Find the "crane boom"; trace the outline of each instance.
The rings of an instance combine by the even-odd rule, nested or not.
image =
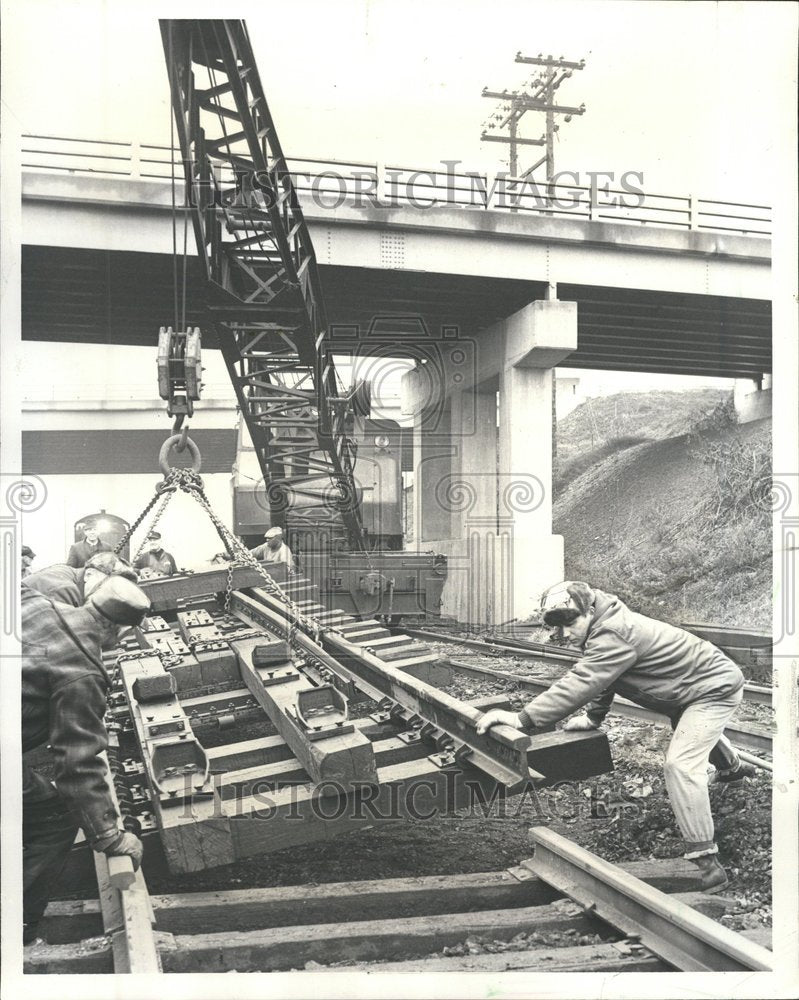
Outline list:
[[[272,522],[294,534],[312,533],[321,549],[343,538],[354,551],[365,550],[354,472],[354,447],[348,429],[352,419],[352,399],[341,391],[328,344],[327,320],[314,251],[298,198],[265,97],[245,25],[241,20],[164,20],[160,21],[175,120],[184,167],[186,203],[191,206],[196,243],[208,284],[208,311],[262,470]]]

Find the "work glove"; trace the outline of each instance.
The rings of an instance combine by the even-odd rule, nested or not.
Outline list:
[[[138,870],[141,864],[143,853],[143,845],[139,838],[134,834],[127,831],[119,832],[119,836],[108,845],[102,848],[102,852],[108,856],[129,856],[132,861],[134,871]]]
[[[502,724],[517,728],[521,725],[518,713],[498,709],[494,709],[484,713],[478,722],[476,729],[478,735],[485,733],[490,727]]]
[[[594,730],[599,728],[599,723],[593,722],[585,712],[569,719],[563,726],[563,730],[568,731],[585,731]]]

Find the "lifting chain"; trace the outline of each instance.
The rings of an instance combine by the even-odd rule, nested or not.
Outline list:
[[[306,615],[293,600],[254,557],[251,553],[221,521],[212,509],[203,489],[202,482],[199,476],[195,476],[196,482],[188,489],[183,484],[180,488],[190,493],[205,511],[216,528],[219,535],[225,544],[229,554],[235,554],[236,561],[244,564],[255,570],[261,577],[264,583],[263,589],[279,599],[286,607],[291,616],[287,638],[290,644],[293,634],[301,627],[314,636],[316,642],[322,630],[322,625],[313,618]],[[229,606],[232,583],[233,560],[228,565],[228,579],[225,597],[226,611]],[[185,473],[191,470],[181,470]]]
[[[160,498],[164,499],[162,505],[154,520],[153,525],[161,517],[168,501],[177,488],[172,477],[167,475],[163,481],[157,484],[154,495],[137,518],[131,525],[113,549],[114,553],[118,555],[129,541],[133,534],[142,523]],[[137,555],[137,557],[141,550],[141,545]]]
[[[141,555],[144,548],[148,540],[149,534],[154,531],[167,506],[175,493],[174,488],[163,492],[161,502],[149,527],[145,533],[132,560],[134,565]]]
[[[180,487],[186,472],[198,474],[201,467],[201,454],[199,448],[188,436],[187,427],[180,431],[183,420],[176,418],[172,434],[162,445],[159,455],[159,465],[163,474],[163,480],[156,485],[154,495],[114,548],[114,553],[118,555],[128,543],[134,533],[138,529],[160,498],[161,503],[131,562],[135,563],[141,554],[149,534],[155,529],[169,502]],[[168,463],[168,455],[173,448],[180,453],[187,447],[192,458],[192,469],[172,469]]]
[[[174,434],[164,442],[159,455],[159,462],[164,478],[157,486],[153,497],[113,550],[118,554],[160,498],[161,503],[147,533],[153,530],[178,489],[195,499],[215,527],[229,557],[224,602],[225,612],[229,611],[231,596],[233,589],[233,571],[235,564],[243,564],[255,570],[263,580],[263,589],[279,599],[289,613],[288,642],[301,627],[318,642],[323,626],[313,618],[303,613],[299,607],[214,512],[205,493],[202,479],[199,474],[201,459],[199,448],[187,435],[185,429],[182,434]],[[171,468],[167,463],[168,454],[173,447],[180,451],[183,446],[187,447],[192,458],[192,468]],[[139,547],[134,560],[138,558],[146,542],[146,538]]]

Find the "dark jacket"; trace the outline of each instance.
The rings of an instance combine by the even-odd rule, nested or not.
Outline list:
[[[156,573],[167,575],[172,575],[176,573],[177,569],[175,561],[171,554],[162,549],[148,551],[138,557],[133,565],[136,570],[148,569]]]
[[[22,600],[22,753],[49,743],[53,754],[55,787],[91,844],[112,835],[122,826],[106,780],[106,765],[98,755],[107,749],[107,735],[104,720],[109,679],[102,664],[101,641],[106,632],[98,613],[89,606],[75,608],[56,602],[23,587]],[[23,794],[29,802],[53,795],[52,786],[28,767],[24,767]]]
[[[676,627],[633,612],[617,597],[597,590],[594,615],[586,639],[583,655],[567,673],[522,709],[521,718],[525,726],[540,726],[561,720],[583,706],[594,722],[601,722],[609,710],[615,694],[667,715],[673,715],[693,703],[724,698],[738,691],[745,684],[741,669],[712,644]]]
[[[81,606],[86,599],[84,589],[85,570],[81,568],[77,569],[65,564],[57,564],[28,575],[22,582],[22,587],[35,591],[56,601],[76,607]]]
[[[81,568],[94,555],[101,552],[109,552],[113,550],[111,546],[99,539],[96,547],[91,547],[85,539],[71,545],[66,562],[70,566],[74,568]]]

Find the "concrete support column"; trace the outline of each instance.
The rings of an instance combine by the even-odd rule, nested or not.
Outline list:
[[[432,543],[439,539],[446,539],[452,536],[452,513],[447,503],[442,501],[451,480],[453,448],[450,439],[450,409],[448,405],[432,409],[426,408],[414,414],[414,528],[415,550],[426,551],[434,547]]]
[[[770,417],[772,413],[772,374],[765,374],[758,379],[736,379],[734,383],[733,400],[738,423],[742,424]]]
[[[552,534],[552,445],[551,412],[552,370],[510,367],[504,370],[500,378],[498,512],[500,529],[508,536],[512,557],[509,585],[504,592],[503,608],[497,610],[504,620],[527,616],[536,607],[542,589],[563,577],[563,538]]]
[[[444,353],[435,385],[425,364],[403,376],[404,411],[414,414],[414,549],[438,551],[448,557],[448,578],[443,597],[442,613],[463,622],[495,624],[526,615],[537,606],[540,590],[563,575],[563,541],[552,533],[552,369],[577,347],[577,304],[549,300],[536,302],[480,333],[473,342],[473,363],[464,347],[470,342],[461,337],[450,354]],[[497,427],[497,392],[500,401]]]
[[[454,446],[452,488],[444,499],[452,509],[452,538],[448,548],[450,586],[445,590],[443,611],[463,622],[486,623],[494,621],[497,584],[496,550],[497,540],[496,477],[497,447],[497,404],[496,379],[487,384],[453,391],[451,414],[452,442]]]
[[[505,348],[499,380],[499,435],[498,522],[500,531],[508,537],[511,559],[509,568],[510,586],[504,588],[502,606],[496,609],[500,620],[527,616],[537,607],[540,594],[545,587],[564,576],[563,537],[552,534],[552,405],[553,369],[577,344],[577,304],[555,301],[537,301],[506,320]]]

